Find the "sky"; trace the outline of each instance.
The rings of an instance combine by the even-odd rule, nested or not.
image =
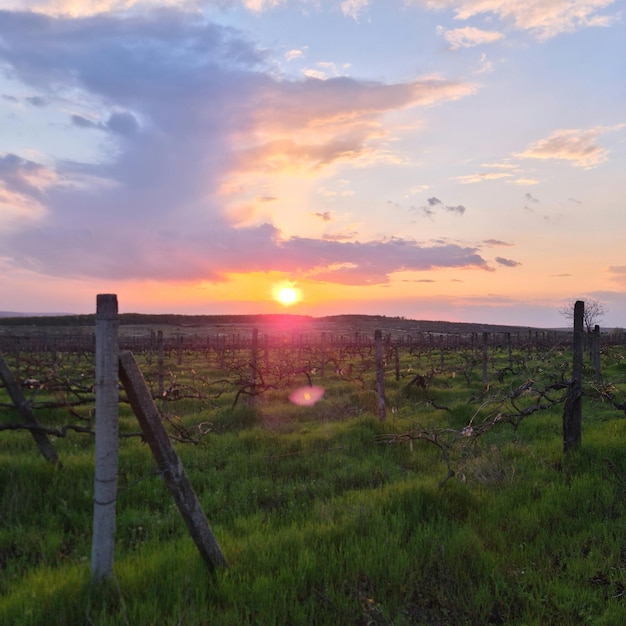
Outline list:
[[[0,311],[94,313],[97,293],[117,293],[121,312],[210,314],[291,313],[318,316],[355,313],[406,317],[412,319],[555,327],[568,324],[559,311],[571,299],[596,299],[607,309],[602,326],[626,326],[626,2],[615,0],[177,0],[0,0]],[[296,300],[287,307],[275,299],[279,288],[295,289]]]

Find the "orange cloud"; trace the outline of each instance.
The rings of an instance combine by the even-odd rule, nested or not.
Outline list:
[[[608,151],[596,143],[597,139],[604,133],[611,129],[604,127],[596,127],[588,129],[567,129],[557,130],[547,137],[534,143],[525,151],[516,155],[522,158],[543,159],[541,160],[553,159],[570,161],[576,166],[588,169],[595,167],[608,160]]]

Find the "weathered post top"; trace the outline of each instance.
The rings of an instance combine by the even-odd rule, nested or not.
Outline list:
[[[97,303],[96,316],[100,319],[116,319],[118,314],[118,303],[116,294],[97,294]]]
[[[584,315],[585,305],[584,301],[579,300],[575,302],[574,309],[574,331],[583,329]]]

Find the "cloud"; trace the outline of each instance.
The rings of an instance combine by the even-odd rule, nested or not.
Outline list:
[[[514,170],[518,167],[512,163],[506,162],[497,162],[493,163],[483,163],[482,166],[483,168],[498,169],[503,169]]]
[[[286,0],[241,0],[241,3],[248,9],[254,12],[261,12],[273,8],[282,4]]]
[[[488,18],[495,17],[519,30],[527,31],[539,39],[546,39],[565,32],[572,32],[583,28],[608,26],[619,19],[619,13],[607,14],[601,12],[614,4],[614,0],[520,0],[405,0],[405,4],[433,10],[452,9],[457,20],[467,20],[482,15]],[[157,6],[193,10],[204,5],[226,7],[240,5],[245,9],[256,14],[271,10],[286,4],[288,0],[91,0],[87,3],[74,0],[0,0],[0,9],[31,11],[53,15],[64,15],[77,17],[132,10],[138,11]],[[357,20],[370,4],[370,0],[342,0],[339,6],[344,16]],[[318,8],[320,0],[300,0],[300,4]],[[471,34],[458,36],[460,41],[470,43],[474,40]]]
[[[80,115],[72,114],[70,118],[73,125],[79,128],[92,128],[96,129],[100,128],[99,124]]]
[[[484,173],[480,173],[455,177],[461,184],[472,184],[492,180],[496,180],[511,177],[512,174],[504,172],[488,172]]]
[[[33,97],[29,97],[25,98],[26,101],[33,106],[38,107],[45,107],[48,103],[47,99],[40,96],[31,96]]]
[[[156,6],[163,7],[193,8],[201,4],[210,4],[212,0],[204,2],[196,0],[91,0],[87,1],[67,0],[0,0],[0,10],[29,11],[56,16],[68,16],[73,17],[88,16],[111,12],[119,12],[136,8]],[[255,5],[276,6],[280,0],[245,0],[241,2],[251,10],[255,10]]]
[[[494,239],[487,239],[482,242],[483,244],[491,246],[503,246],[507,247],[512,246],[515,244],[508,243],[500,240]]]
[[[382,284],[388,282],[390,274],[400,271],[412,270],[422,271],[445,267],[450,268],[467,268],[490,269],[474,248],[464,247],[452,244],[423,246],[411,240],[394,238],[386,241],[352,242],[341,244],[330,241],[321,242],[313,239],[291,238],[280,247],[288,260],[290,253],[297,252],[297,260],[302,263],[303,259],[310,258],[310,269],[305,272],[307,278],[322,281],[338,282],[343,284],[362,285]]]
[[[43,190],[54,183],[56,178],[52,172],[43,166],[32,161],[24,159],[14,154],[8,154],[0,157],[0,180],[7,189],[18,193],[36,198],[41,198]]]
[[[491,72],[493,68],[493,62],[489,61],[485,53],[482,53],[480,57],[478,65],[473,70],[475,74],[483,74]]]
[[[516,155],[521,158],[528,158],[546,160],[550,159],[570,161],[573,165],[587,169],[595,167],[608,160],[608,151],[596,143],[597,139],[603,134],[618,127],[609,128],[605,127],[595,127],[588,129],[562,129],[554,132],[546,138],[536,142],[523,152]]]
[[[332,215],[329,211],[324,211],[326,212],[318,212],[314,213],[314,215],[327,222],[333,220]]]
[[[614,0],[527,0],[405,0],[405,4],[434,10],[453,9],[456,19],[466,20],[479,15],[494,16],[511,23],[518,29],[530,31],[543,38],[589,26],[605,26],[611,24],[618,17],[600,12],[614,4]],[[216,5],[224,7],[239,5],[256,14],[287,4],[287,0],[91,0],[87,3],[74,0],[0,0],[0,9],[36,11],[55,15],[85,16],[111,11],[117,11],[154,6],[165,6],[191,9],[205,5]],[[348,17],[355,18],[370,5],[370,0],[342,0],[340,6],[342,13]],[[300,4],[319,7],[319,0],[300,0]]]
[[[47,211],[42,203],[44,191],[56,182],[56,175],[45,167],[32,161],[26,160],[14,154],[6,154],[0,157],[0,233],[10,233],[32,225],[42,218]]]
[[[392,84],[338,77],[325,80],[276,78],[265,55],[235,29],[217,26],[196,13],[183,13],[169,9],[116,15],[100,14],[69,19],[28,12],[0,13],[0,62],[38,95],[54,91],[63,107],[70,129],[85,139],[102,143],[101,159],[88,162],[58,161],[50,166],[7,154],[0,163],[3,201],[20,207],[0,243],[13,264],[56,276],[175,281],[225,280],[228,273],[274,270],[350,284],[384,283],[391,273],[405,269],[466,268],[490,269],[475,249],[446,244],[425,246],[411,240],[368,241],[360,242],[331,239],[285,238],[272,223],[241,227],[232,222],[228,210],[274,197],[272,180],[296,172],[304,176],[334,167],[389,157],[383,118],[389,112],[462,98],[474,92],[474,84],[430,78]],[[441,206],[442,210],[463,214],[464,206]],[[255,3],[259,11],[269,3]]]
[[[358,231],[349,231],[341,233],[324,233],[321,238],[326,241],[354,241],[358,235]]]
[[[466,210],[465,206],[461,205],[457,205],[455,206],[446,206],[446,211],[456,213],[460,215],[464,214]]]
[[[107,129],[117,134],[124,136],[129,136],[135,134],[139,129],[139,124],[133,114],[120,112],[121,113],[112,113],[109,118],[106,124]]]
[[[221,281],[229,273],[245,273],[253,271],[276,271],[311,280],[353,285],[387,284],[392,273],[407,270],[428,270],[440,268],[464,268],[491,269],[475,249],[450,244],[446,245],[423,246],[412,240],[396,239],[386,241],[342,242],[336,240],[295,237],[282,240],[278,230],[267,224],[259,227],[215,230],[207,240],[206,233],[198,233],[195,237],[187,233],[181,243],[181,232],[173,228],[169,231],[147,231],[140,234],[123,228],[105,233],[96,227],[79,231],[72,229],[30,229],[17,238],[23,248],[11,251],[15,261],[51,275],[121,280],[128,279],[158,279],[162,281]]]
[[[357,20],[361,13],[368,8],[371,0],[343,0],[340,5],[343,14]]]
[[[303,70],[302,74],[308,78],[321,80],[325,80],[332,77],[339,77],[344,75],[351,65],[346,63],[342,64],[338,64],[334,62],[330,62],[320,61],[315,64],[315,68],[308,68]]]
[[[91,0],[87,1],[67,0],[0,0],[0,9],[19,10],[29,10],[54,15],[68,15],[74,17],[94,15],[109,12],[127,11],[134,9],[143,9],[157,6],[192,10],[199,7],[216,5],[220,8],[229,8],[238,5],[252,13],[259,14],[287,4],[289,0]],[[362,13],[368,8],[371,0],[342,0],[339,5],[343,15],[357,20]],[[299,0],[300,5],[311,5],[317,9],[319,5],[319,0]]]
[[[507,267],[516,267],[522,265],[519,262],[501,257],[496,257],[495,260],[497,264]]]
[[[546,39],[565,32],[572,32],[587,27],[608,26],[618,19],[618,15],[605,15],[600,12],[615,3],[613,0],[534,0],[406,0],[407,4],[434,9],[452,9],[457,20],[466,20],[482,15],[495,16],[519,30],[528,31],[539,39]]]
[[[285,57],[287,61],[290,61],[298,59],[303,57],[304,55],[304,50],[302,49],[292,49],[285,53]]]
[[[512,181],[506,181],[509,182],[522,186],[535,185],[540,183],[537,179],[529,178],[519,178]]]
[[[139,124],[135,117],[130,113],[124,113],[119,112],[111,114],[106,122],[97,122],[77,114],[73,114],[70,118],[72,125],[84,129],[97,129],[111,132],[121,136],[129,136],[135,134],[139,129]]]
[[[446,29],[441,26],[437,26],[437,34],[441,35],[450,45],[450,50],[457,50],[461,48],[466,48],[475,47],[480,45],[492,43],[503,38],[504,34],[494,31],[489,31],[483,30],[473,27],[466,27],[454,29]]]
[[[411,207],[411,212],[421,212],[424,216],[433,218],[437,210],[442,210],[451,213],[455,213],[461,216],[465,213],[466,207],[462,205],[445,205],[438,197],[432,197],[427,199],[427,205],[420,206],[419,208]]]

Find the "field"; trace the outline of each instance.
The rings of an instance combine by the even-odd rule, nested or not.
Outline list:
[[[483,624],[620,625],[626,623],[626,354],[624,345],[603,345],[600,375],[585,361],[582,444],[564,455],[562,418],[572,361],[568,340],[525,329],[454,328],[394,319],[345,318],[315,322],[274,318],[259,324],[259,343],[251,353],[249,320],[223,321],[208,328],[197,320],[122,324],[119,335],[133,350],[186,472],[228,563],[212,574],[198,554],[126,401],[120,404],[120,439],[114,579],[101,586],[89,582],[93,499],[93,354],[88,351],[90,327],[3,325],[4,336],[21,335],[21,341],[3,354],[55,449],[63,466],[46,463],[28,431],[13,427],[21,420],[0,388],[0,625],[238,625],[251,624],[441,625]],[[383,330],[385,419],[379,414],[373,329]],[[294,389],[322,386],[325,395],[309,407],[288,400]],[[68,335],[88,340],[66,351]],[[482,344],[479,333],[491,331],[490,343]]]

